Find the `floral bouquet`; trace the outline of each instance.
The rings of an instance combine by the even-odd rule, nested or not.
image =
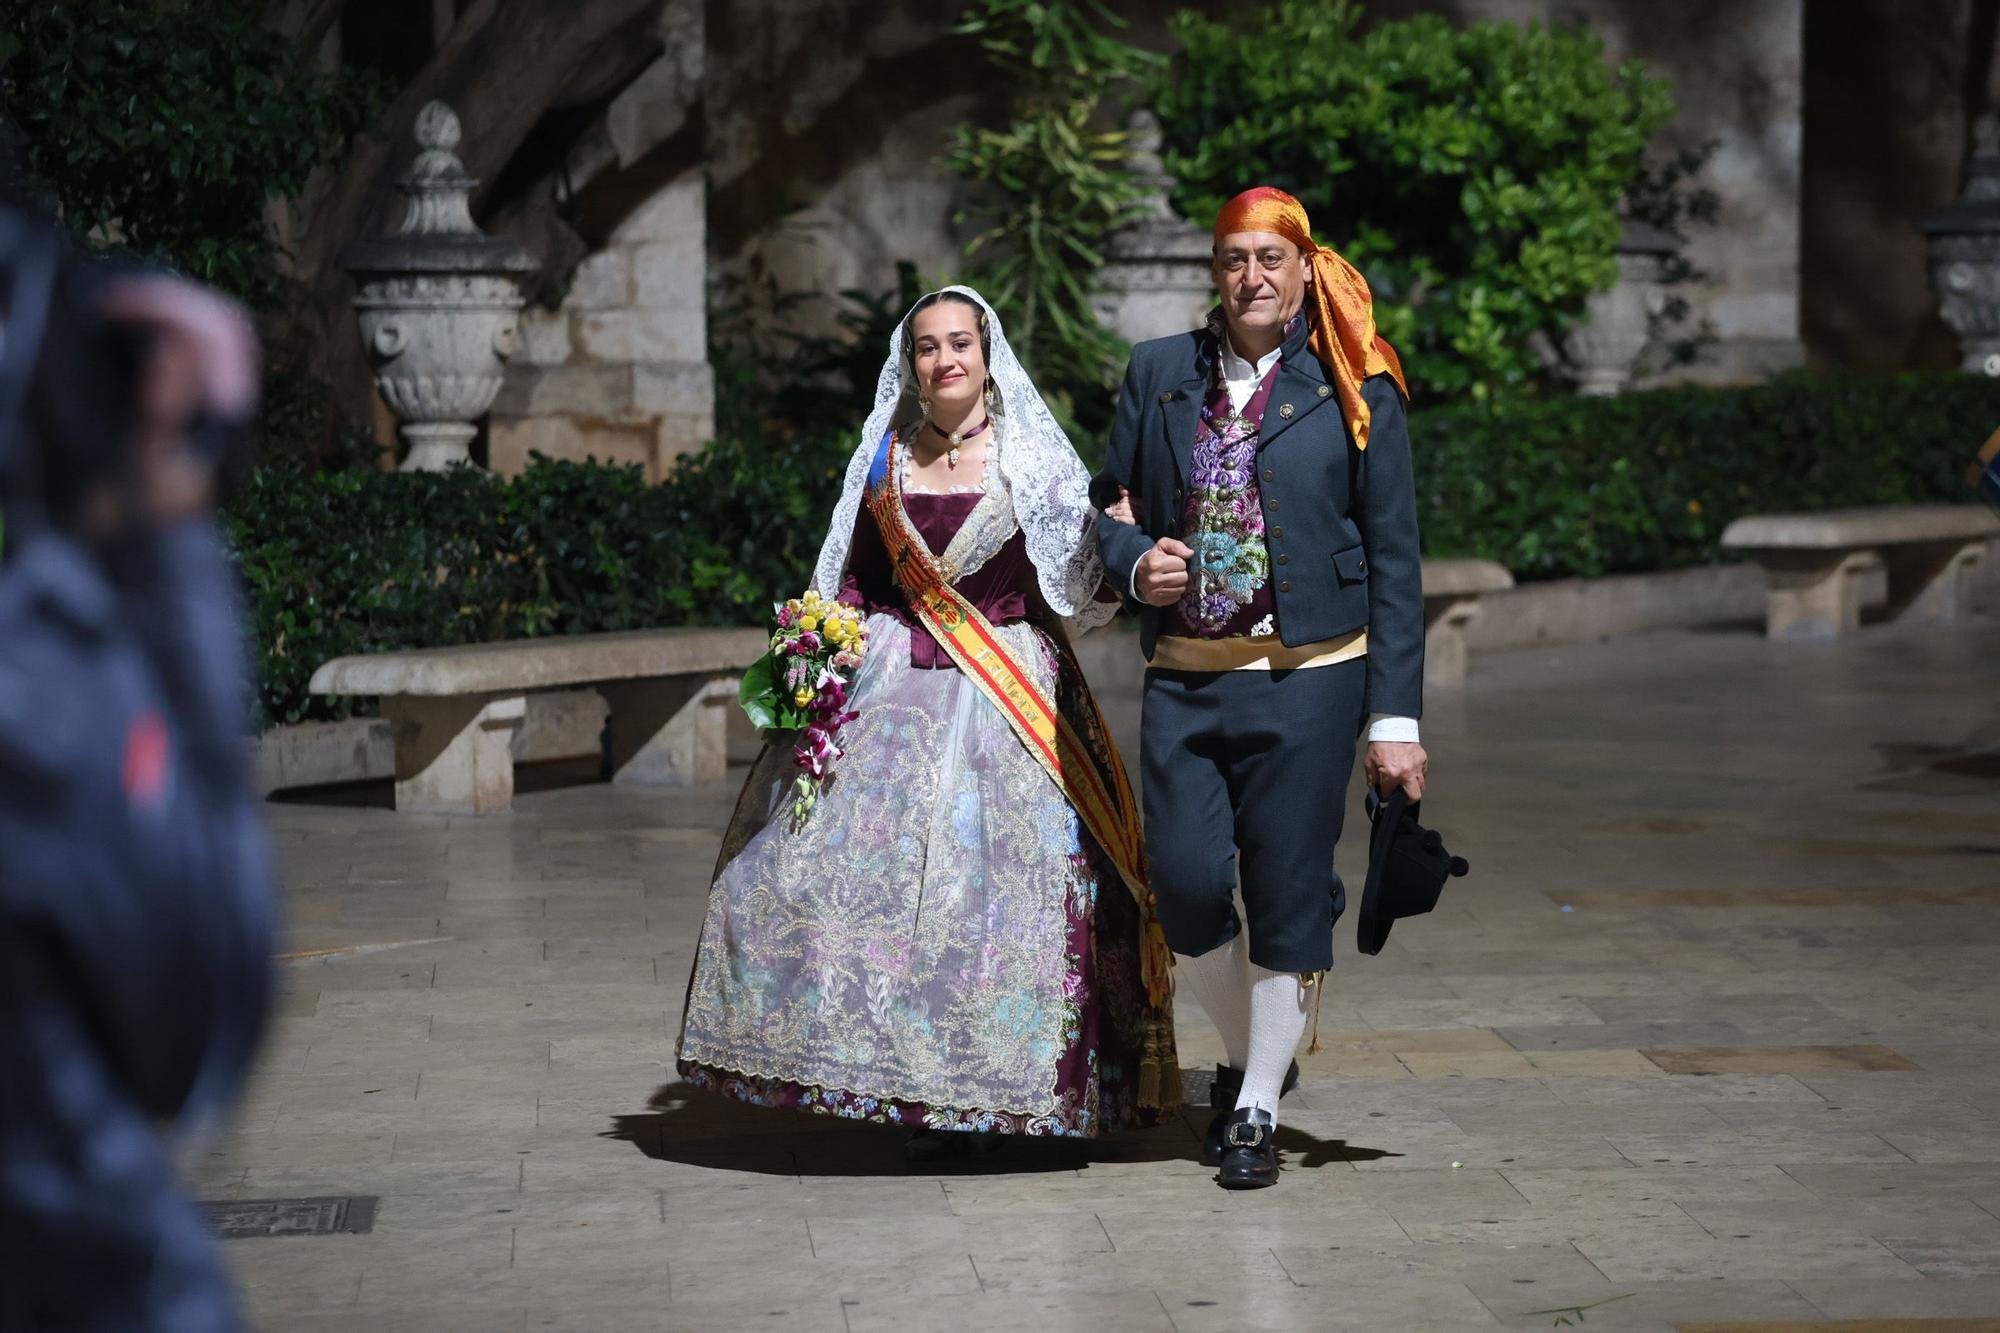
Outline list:
[[[848,686],[866,654],[866,631],[860,611],[810,591],[775,607],[776,624],[769,651],[744,673],[739,695],[741,705],[754,724],[776,741],[791,743],[799,773],[795,783],[794,820],[797,827],[808,819],[832,764],[843,753],[835,740],[841,728],[858,714],[847,709]]]

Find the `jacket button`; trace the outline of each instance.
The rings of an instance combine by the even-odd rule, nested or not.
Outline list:
[[[1282,418],[1290,418],[1294,413],[1294,409],[1293,405],[1289,403],[1280,405],[1279,414]]]
[[[1282,581],[1278,586],[1279,592],[1288,592],[1292,589],[1289,581]]]
[[[1273,527],[1272,534],[1273,538],[1282,538],[1283,534],[1283,530],[1282,526]]]
[[[1274,470],[1266,468],[1263,473],[1263,477],[1264,481],[1269,482],[1274,481],[1275,477]]]
[[[1280,554],[1277,558],[1277,564],[1284,565],[1289,563],[1289,558],[1288,554]]]
[[[1160,401],[1163,403],[1170,403],[1174,398],[1174,392],[1170,390],[1162,393]]]
[[[1274,498],[1266,502],[1268,510],[1275,512],[1279,509],[1280,505],[1278,500]]]
[[[1331,395],[1331,390],[1327,385],[1320,385],[1317,390],[1318,397],[1325,398]]]

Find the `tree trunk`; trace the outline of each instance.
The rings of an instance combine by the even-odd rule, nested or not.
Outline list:
[[[483,181],[474,212],[483,218],[499,201],[492,197],[494,182],[507,174],[527,188],[541,177],[506,170],[547,115],[610,96],[659,52],[652,28],[667,0],[475,0],[458,17],[437,52],[380,117],[375,135],[358,138],[337,170],[319,173],[293,207],[291,268],[303,298],[272,332],[273,338],[329,382],[342,413],[366,426],[373,385],[351,310],[352,283],[338,261],[347,245],[393,227],[400,218],[400,197],[393,185],[413,155],[411,132],[418,110],[435,98],[453,106],[467,132],[457,151],[471,174]],[[346,7],[340,0],[275,0],[268,12],[276,22],[316,48]]]

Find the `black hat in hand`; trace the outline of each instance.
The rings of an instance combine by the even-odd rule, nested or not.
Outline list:
[[[1358,927],[1358,945],[1363,954],[1378,955],[1396,919],[1428,913],[1435,907],[1447,878],[1466,875],[1469,863],[1445,850],[1439,832],[1423,828],[1417,821],[1421,803],[1412,801],[1400,786],[1384,802],[1371,789],[1368,801],[1373,819],[1369,865]]]

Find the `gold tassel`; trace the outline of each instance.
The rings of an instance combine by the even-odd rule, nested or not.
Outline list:
[[[1156,1010],[1168,1004],[1173,992],[1172,969],[1172,954],[1157,918],[1147,913],[1142,922],[1142,975],[1149,1002]]]
[[[1176,1058],[1171,1019],[1157,1015],[1143,1020],[1137,1094],[1138,1103],[1142,1108],[1158,1111],[1163,1117],[1180,1107],[1181,1076]]]
[[[1320,1038],[1320,1016],[1325,990],[1323,972],[1302,977],[1302,983],[1315,989],[1314,1009],[1312,1035],[1307,1052],[1308,1056],[1320,1054],[1323,1048]]]

